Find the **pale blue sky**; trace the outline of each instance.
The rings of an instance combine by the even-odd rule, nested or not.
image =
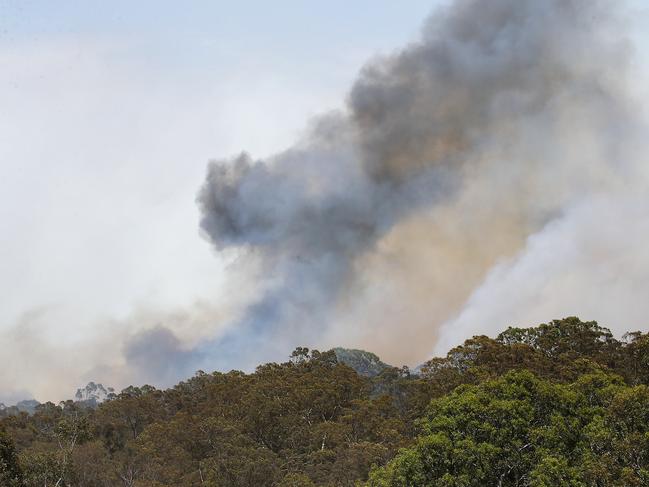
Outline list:
[[[57,1],[1,0],[0,7],[2,14],[2,42],[41,41],[59,37],[89,38],[122,37],[143,51],[163,53],[167,61],[188,56],[208,56],[215,46],[230,49],[232,53],[271,53],[279,58],[296,59],[335,52],[341,49],[391,49],[412,38],[417,32],[421,22],[438,0],[411,0],[405,5],[398,2],[361,0],[353,2],[338,0],[326,2],[310,2],[294,0],[284,0],[276,2],[244,1],[235,2],[209,1],[180,2],[174,1]]]

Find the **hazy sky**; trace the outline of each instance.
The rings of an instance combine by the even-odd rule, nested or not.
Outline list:
[[[391,1],[326,2],[206,1],[60,1],[0,0],[0,331],[12,330],[27,318],[44,341],[84,344],[98,334],[110,333],[109,321],[123,319],[140,307],[172,308],[188,305],[200,298],[211,300],[222,291],[222,260],[199,235],[195,198],[209,159],[228,156],[245,149],[259,156],[279,150],[291,143],[312,115],[341,106],[351,82],[364,62],[374,54],[391,51],[416,36],[432,2],[411,0],[406,8]],[[75,362],[73,357],[58,357],[63,361]]]
[[[377,54],[390,52],[417,38],[422,22],[438,2],[428,0],[288,1],[100,1],[0,0],[0,332],[14,337],[28,330],[38,334],[35,352],[52,344],[59,354],[37,353],[3,367],[0,386],[12,385],[11,391],[0,392],[0,400],[9,400],[33,390],[52,392],[48,388],[19,382],[45,378],[15,373],[39,361],[56,361],[62,375],[74,369],[84,347],[110,355],[111,324],[128,321],[142,309],[173,312],[200,301],[227,301],[235,290],[223,278],[228,256],[217,255],[199,234],[195,199],[209,159],[230,156],[244,149],[260,157],[288,147],[315,114],[343,106],[349,87],[363,64]],[[630,32],[637,42],[639,72],[646,72],[646,7],[638,0]]]

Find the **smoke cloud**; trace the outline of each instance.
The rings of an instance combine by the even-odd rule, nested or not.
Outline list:
[[[584,0],[458,0],[434,14],[425,25],[421,40],[392,55],[369,62],[349,93],[347,110],[318,118],[305,136],[287,151],[259,161],[244,153],[234,159],[211,162],[198,201],[202,214],[201,229],[217,250],[238,248],[243,267],[250,263],[250,285],[259,290],[238,321],[231,323],[225,340],[235,340],[243,357],[249,342],[257,360],[302,343],[348,344],[372,349],[390,361],[413,363],[427,358],[437,342],[439,351],[478,331],[495,331],[522,317],[546,320],[581,310],[610,318],[616,313],[601,313],[605,303],[591,300],[576,283],[591,281],[590,291],[605,292],[606,281],[590,277],[597,265],[626,252],[619,241],[640,215],[617,201],[618,195],[646,189],[636,145],[641,129],[627,85],[631,50],[615,2]],[[619,224],[596,228],[612,245],[601,246],[585,237],[600,212]],[[551,284],[571,266],[581,277],[559,287]],[[543,307],[543,316],[530,303],[535,295],[561,296]],[[217,356],[224,352],[218,340],[205,347]],[[578,261],[574,256],[596,252],[596,261]],[[603,209],[596,202],[602,197],[612,202]],[[621,320],[629,317],[624,310],[615,307]],[[627,279],[622,265],[618,280]],[[646,266],[633,274],[645,275]]]
[[[584,200],[528,239],[524,247],[515,258],[495,266],[489,272],[485,280],[472,294],[460,313],[441,328],[441,338],[436,347],[438,352],[445,352],[469,334],[490,333],[504,324],[521,324],[546,322],[548,316],[567,316],[573,314],[597,318],[603,324],[611,324],[618,334],[635,329],[647,330],[646,307],[643,299],[649,289],[649,256],[645,243],[649,234],[649,205],[644,194],[611,195],[607,194]]]

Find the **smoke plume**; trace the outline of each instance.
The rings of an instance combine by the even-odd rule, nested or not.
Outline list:
[[[424,26],[421,39],[392,55],[373,60],[363,69],[350,92],[346,111],[321,116],[292,148],[262,160],[244,153],[234,159],[211,162],[199,197],[202,230],[218,251],[234,248],[256,294],[223,338],[204,346],[213,361],[230,354],[234,345],[241,358],[255,352],[253,362],[302,343],[357,345],[372,349],[391,361],[412,363],[426,358],[437,342],[442,347],[484,328],[497,329],[527,315],[543,321],[582,309],[596,316],[601,306],[582,307],[582,289],[565,285],[550,289],[522,288],[519,281],[549,285],[566,267],[555,265],[535,266],[525,262],[561,261],[592,250],[601,231],[613,241],[623,238],[625,228],[600,226],[590,239],[579,238],[584,217],[596,221],[594,201],[604,198],[613,202],[608,215],[615,221],[621,212],[624,225],[635,226],[627,204],[617,205],[618,196],[647,188],[636,144],[640,128],[627,87],[630,49],[615,2],[603,0],[458,0],[435,13]],[[545,315],[513,313],[535,295],[562,295],[567,306],[544,306]],[[625,250],[623,245],[604,246],[585,271]],[[596,291],[603,292],[607,282],[598,282]],[[561,249],[571,245],[579,247],[567,254]]]

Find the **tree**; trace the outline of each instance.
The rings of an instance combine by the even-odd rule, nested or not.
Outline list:
[[[6,431],[0,429],[0,485],[8,487],[17,487],[23,484],[23,474],[18,462],[18,459],[13,441]]]
[[[267,363],[248,374],[239,371],[206,373],[202,371],[168,390],[130,386],[92,411],[70,401],[61,404],[45,403],[34,414],[12,413],[0,419],[2,457],[0,486],[16,487],[106,487],[327,486],[354,487],[364,482],[374,486],[511,486],[620,487],[649,486],[649,336],[635,331],[619,341],[597,323],[567,318],[531,328],[510,328],[495,338],[473,336],[444,356],[431,359],[413,374],[409,369],[383,366],[378,357],[366,352],[351,351],[360,362],[341,354],[298,348],[285,363]],[[381,364],[380,372],[368,374],[366,364]]]
[[[48,441],[47,448],[31,448],[24,451],[22,455],[25,471],[26,483],[30,486],[51,486],[55,487],[72,485],[75,477],[75,470],[73,462],[73,454],[79,445],[90,439],[91,435],[89,420],[85,411],[73,402],[69,401],[58,406],[48,403],[39,407],[34,417],[34,422],[37,426],[40,439]]]
[[[647,485],[649,460],[649,390],[646,386],[628,387],[620,377],[601,371],[583,376],[572,384],[561,384],[541,379],[527,371],[513,371],[500,378],[475,385],[463,385],[451,394],[433,401],[423,422],[424,433],[412,447],[401,451],[386,467],[376,469],[371,473],[368,485],[376,487],[391,486],[458,486],[475,487],[490,485],[502,487],[527,485],[531,487],[560,486],[566,487]]]

